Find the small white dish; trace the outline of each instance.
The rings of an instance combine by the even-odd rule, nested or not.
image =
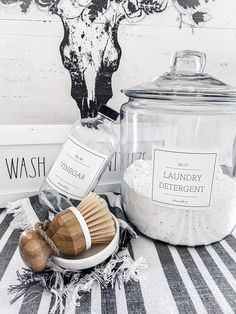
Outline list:
[[[55,256],[53,256],[53,261],[60,266],[66,269],[71,270],[80,270],[96,266],[97,265],[104,261],[114,252],[118,245],[119,239],[119,224],[117,218],[113,215],[112,215],[115,223],[116,231],[115,235],[111,242],[107,245],[92,245],[92,246],[89,250],[82,253],[78,256],[76,257],[66,258]]]

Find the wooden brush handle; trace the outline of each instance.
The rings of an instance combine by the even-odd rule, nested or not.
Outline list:
[[[48,259],[53,253],[53,252],[51,248],[44,240],[39,233],[34,230],[30,230],[23,232],[19,240],[19,248],[20,254],[25,264],[34,271],[42,271],[47,265]]]
[[[83,231],[77,219],[70,209],[62,210],[59,214],[56,214],[46,231],[48,237],[52,240],[55,245],[60,251],[61,254],[65,256],[77,256],[82,252],[86,250],[85,240],[84,238]]]
[[[55,215],[51,223],[50,223],[44,227],[44,222],[40,222],[35,225],[36,231],[32,229],[27,231],[22,234],[19,240],[19,248],[20,254],[25,264],[34,271],[42,271],[47,266],[48,258],[55,253],[56,255],[61,254],[65,256],[76,256],[80,253],[86,250],[85,241],[82,229],[75,216],[69,208]],[[46,235],[46,239],[44,241],[44,234]]]

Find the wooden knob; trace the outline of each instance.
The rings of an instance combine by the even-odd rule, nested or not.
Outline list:
[[[25,264],[34,271],[42,271],[47,265],[48,259],[53,253],[52,249],[50,247],[39,234],[34,230],[30,230],[22,233],[19,240],[19,248],[20,254]]]

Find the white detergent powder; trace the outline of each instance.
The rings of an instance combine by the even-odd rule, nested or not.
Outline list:
[[[217,169],[213,186],[211,206],[208,208],[199,208],[196,210],[183,208],[175,209],[155,204],[150,201],[152,176],[151,161],[137,160],[126,169],[124,176],[123,187],[123,198],[125,210],[130,221],[144,234],[150,237],[176,245],[184,245],[193,246],[207,244],[218,241],[231,233],[236,224],[236,181],[228,176],[222,173],[220,167]]]

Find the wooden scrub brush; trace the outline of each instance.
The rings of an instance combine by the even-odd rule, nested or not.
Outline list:
[[[36,230],[31,229],[22,233],[19,242],[19,250],[24,263],[34,271],[41,271],[46,267],[49,256],[54,255],[69,257],[76,256],[82,252],[89,249],[92,244],[108,244],[113,238],[115,234],[115,224],[112,218],[112,216],[105,202],[95,193],[91,193],[83,199],[77,208],[71,207],[55,215],[52,222],[40,222],[34,226]]]

